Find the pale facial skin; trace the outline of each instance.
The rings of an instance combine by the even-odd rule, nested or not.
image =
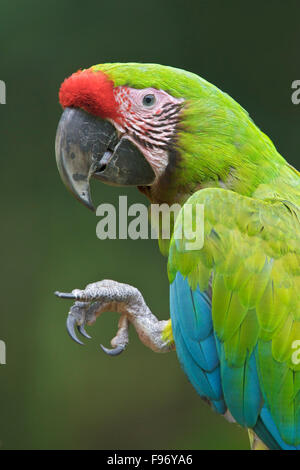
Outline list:
[[[175,98],[164,91],[152,88],[138,89],[122,86],[114,88],[114,93],[117,104],[118,103],[121,116],[120,122],[111,121],[121,135],[126,135],[141,151],[152,167],[158,178],[162,175],[168,163],[168,145],[174,136],[180,113],[184,100]]]

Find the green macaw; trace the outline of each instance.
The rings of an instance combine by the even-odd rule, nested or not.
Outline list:
[[[202,398],[215,410],[229,420],[248,428],[252,449],[300,449],[300,361],[298,356],[300,341],[300,175],[277,151],[270,139],[257,127],[243,108],[229,96],[197,75],[178,69],[154,64],[117,63],[97,65],[77,72],[63,82],[58,96],[64,111],[57,130],[56,155],[60,175],[68,188],[86,207],[93,208],[89,187],[90,176],[109,184],[136,186],[153,204],[180,204],[182,217],[177,217],[170,241],[160,239],[160,250],[168,256],[168,271],[170,283],[170,321],[159,321],[151,312],[139,291],[134,287],[109,280],[89,284],[84,290],[75,289],[70,293],[57,292],[58,297],[76,300],[67,318],[68,332],[77,341],[75,326],[86,337],[84,325],[93,323],[103,311],[120,312],[119,331],[111,342],[113,349],[102,348],[109,354],[116,355],[123,351],[128,342],[128,324],[132,322],[142,342],[157,352],[176,351],[179,360],[191,383]],[[190,249],[190,238],[185,231],[181,238],[174,235],[182,233],[186,205],[191,206],[193,215],[198,205],[204,208],[203,244],[195,249]]]

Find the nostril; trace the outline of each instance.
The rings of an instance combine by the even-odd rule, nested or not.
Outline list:
[[[113,154],[113,152],[109,150],[107,150],[104,154],[100,161],[97,162],[96,172],[99,173],[100,173],[104,172]]]
[[[96,175],[104,172],[106,169],[112,157],[113,153],[112,151],[108,150],[107,150],[99,161],[96,161],[95,164],[94,171],[93,171]]]

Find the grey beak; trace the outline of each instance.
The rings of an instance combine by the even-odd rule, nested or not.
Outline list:
[[[131,186],[150,185],[154,182],[155,174],[152,168],[141,152],[131,141],[124,137],[119,140],[115,127],[109,122],[91,115],[84,111],[76,108],[66,108],[62,115],[57,129],[55,150],[58,169],[64,183],[74,196],[88,208],[95,210],[91,198],[89,180],[94,177],[108,184]]]

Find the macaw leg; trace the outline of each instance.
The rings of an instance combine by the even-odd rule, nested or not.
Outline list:
[[[138,289],[132,286],[111,280],[104,280],[99,282],[88,284],[84,290],[75,289],[70,293],[54,292],[58,297],[68,299],[74,299],[75,301],[69,312],[67,319],[67,329],[71,337],[77,342],[83,344],[76,336],[75,327],[84,336],[89,338],[84,328],[85,324],[93,324],[100,315],[104,312],[116,312],[121,315],[116,336],[111,341],[112,349],[108,349],[101,345],[102,349],[109,355],[118,355],[125,349],[128,343],[128,328],[130,323],[134,326],[141,341],[155,352],[167,352],[175,348],[172,332],[170,320],[159,321],[152,313],[146,304],[142,295]]]

